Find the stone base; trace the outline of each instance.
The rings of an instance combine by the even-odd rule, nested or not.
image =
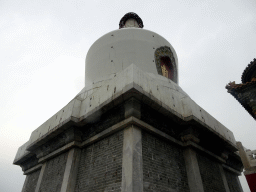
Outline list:
[[[93,84],[94,88],[86,88],[72,101],[32,133],[29,141],[20,147],[14,161],[15,165],[20,165],[27,176],[22,192],[89,192],[94,191],[151,192],[155,191],[164,192],[242,192],[238,179],[243,167],[240,157],[235,153],[237,149],[233,133],[222,125],[196,104],[174,83],[164,77],[152,76],[131,65],[130,67],[121,72],[111,79]]]
[[[65,146],[58,151],[54,151],[45,158],[38,161],[43,165],[39,168],[26,170],[27,178],[23,188],[23,192],[40,191],[46,192],[51,190],[64,192],[101,191],[120,191],[135,192],[142,191],[146,192],[161,191],[204,192],[215,191],[232,192],[243,191],[239,186],[238,176],[240,172],[227,164],[225,160],[218,156],[194,143],[185,143],[178,140],[142,121],[134,117],[131,117],[121,122],[114,125],[109,128],[82,142],[78,143],[73,143]],[[235,158],[231,156],[228,158]]]

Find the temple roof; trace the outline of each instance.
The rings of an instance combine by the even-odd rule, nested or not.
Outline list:
[[[250,106],[249,103],[256,98],[255,92],[252,90],[255,90],[256,88],[256,78],[253,78],[252,81],[244,83],[245,84],[235,84],[235,82],[232,82],[226,85],[226,88],[230,94],[234,96],[239,103],[245,108],[252,117],[256,120],[256,106]]]
[[[253,78],[252,81],[244,83],[245,84],[235,84],[235,82],[231,82],[226,85],[226,89],[227,89],[229,93],[231,93],[235,92],[240,93],[246,91],[246,89],[254,87],[256,84],[256,78]]]
[[[253,61],[252,60],[245,69],[243,73],[241,79],[243,84],[244,83],[251,81],[252,78],[255,77],[256,77],[256,58],[254,58]]]

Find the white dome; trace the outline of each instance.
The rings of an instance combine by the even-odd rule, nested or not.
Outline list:
[[[172,62],[174,61],[176,73],[176,77],[175,82],[178,83],[178,61],[177,56],[175,51],[169,42],[165,39],[159,35],[154,32],[147,30],[139,28],[122,28],[108,33],[97,40],[91,47],[88,52],[86,57],[85,80],[85,85],[88,86],[99,81],[104,80],[112,74],[114,74],[128,67],[129,65],[134,64],[140,68],[143,71],[158,75],[162,72],[159,72],[159,68],[157,69],[155,52],[158,48],[163,47],[168,47],[173,57]]]

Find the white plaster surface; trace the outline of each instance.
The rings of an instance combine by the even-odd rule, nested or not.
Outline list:
[[[132,63],[134,64],[142,70],[157,75],[157,70],[155,62],[155,53],[156,49],[162,46],[166,46],[170,47],[175,59],[176,66],[178,72],[178,59],[175,51],[171,44],[165,39],[161,36],[154,32],[147,30],[139,28],[123,28],[121,29],[115,30],[108,33],[100,38],[92,45],[87,54],[86,59],[86,63],[85,78],[86,86],[90,85],[101,80],[105,80],[109,75],[114,74],[121,71],[126,68]]]
[[[148,73],[142,70],[133,63],[129,67],[115,74],[111,74],[106,80],[97,82],[82,89],[77,96],[64,107],[34,131],[32,133],[29,141],[21,147],[19,149],[15,158],[16,159],[21,157],[26,154],[25,147],[39,141],[43,136],[60,128],[67,121],[72,120],[78,123],[86,118],[88,122],[88,115],[92,114],[97,111],[98,117],[100,114],[101,107],[113,101],[115,102],[117,97],[123,94],[119,102],[125,99],[125,92],[131,88],[136,87],[141,94],[141,100],[144,101],[146,96],[160,105],[158,109],[165,108],[176,117],[186,121],[194,119],[203,125],[205,128],[210,130],[235,146],[236,142],[233,133],[214,118],[198,105],[175,83],[169,79],[159,75],[151,73]],[[97,120],[97,115],[93,117]],[[89,119],[93,121],[95,119]]]

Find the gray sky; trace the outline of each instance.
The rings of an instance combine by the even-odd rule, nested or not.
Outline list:
[[[107,33],[118,28],[119,21],[126,12],[135,12],[141,17],[144,23],[144,28],[156,32],[168,40],[173,46],[177,53],[179,61],[179,82],[184,91],[188,93],[193,100],[202,107],[234,133],[236,140],[241,141],[246,148],[256,149],[255,142],[256,129],[254,120],[244,109],[225,89],[225,85],[231,81],[241,82],[241,74],[250,61],[256,57],[256,0],[220,0],[166,1],[162,0],[154,1],[124,1],[110,0],[106,1],[64,0],[24,1],[0,0],[0,63],[1,67],[0,74],[0,115],[1,119],[0,134],[0,192],[12,192],[21,191],[25,177],[23,175],[20,167],[12,165],[13,160],[19,146],[29,139],[30,133],[68,103],[84,86],[84,74],[86,53],[95,40]],[[245,192],[250,192],[244,177],[240,177]]]

